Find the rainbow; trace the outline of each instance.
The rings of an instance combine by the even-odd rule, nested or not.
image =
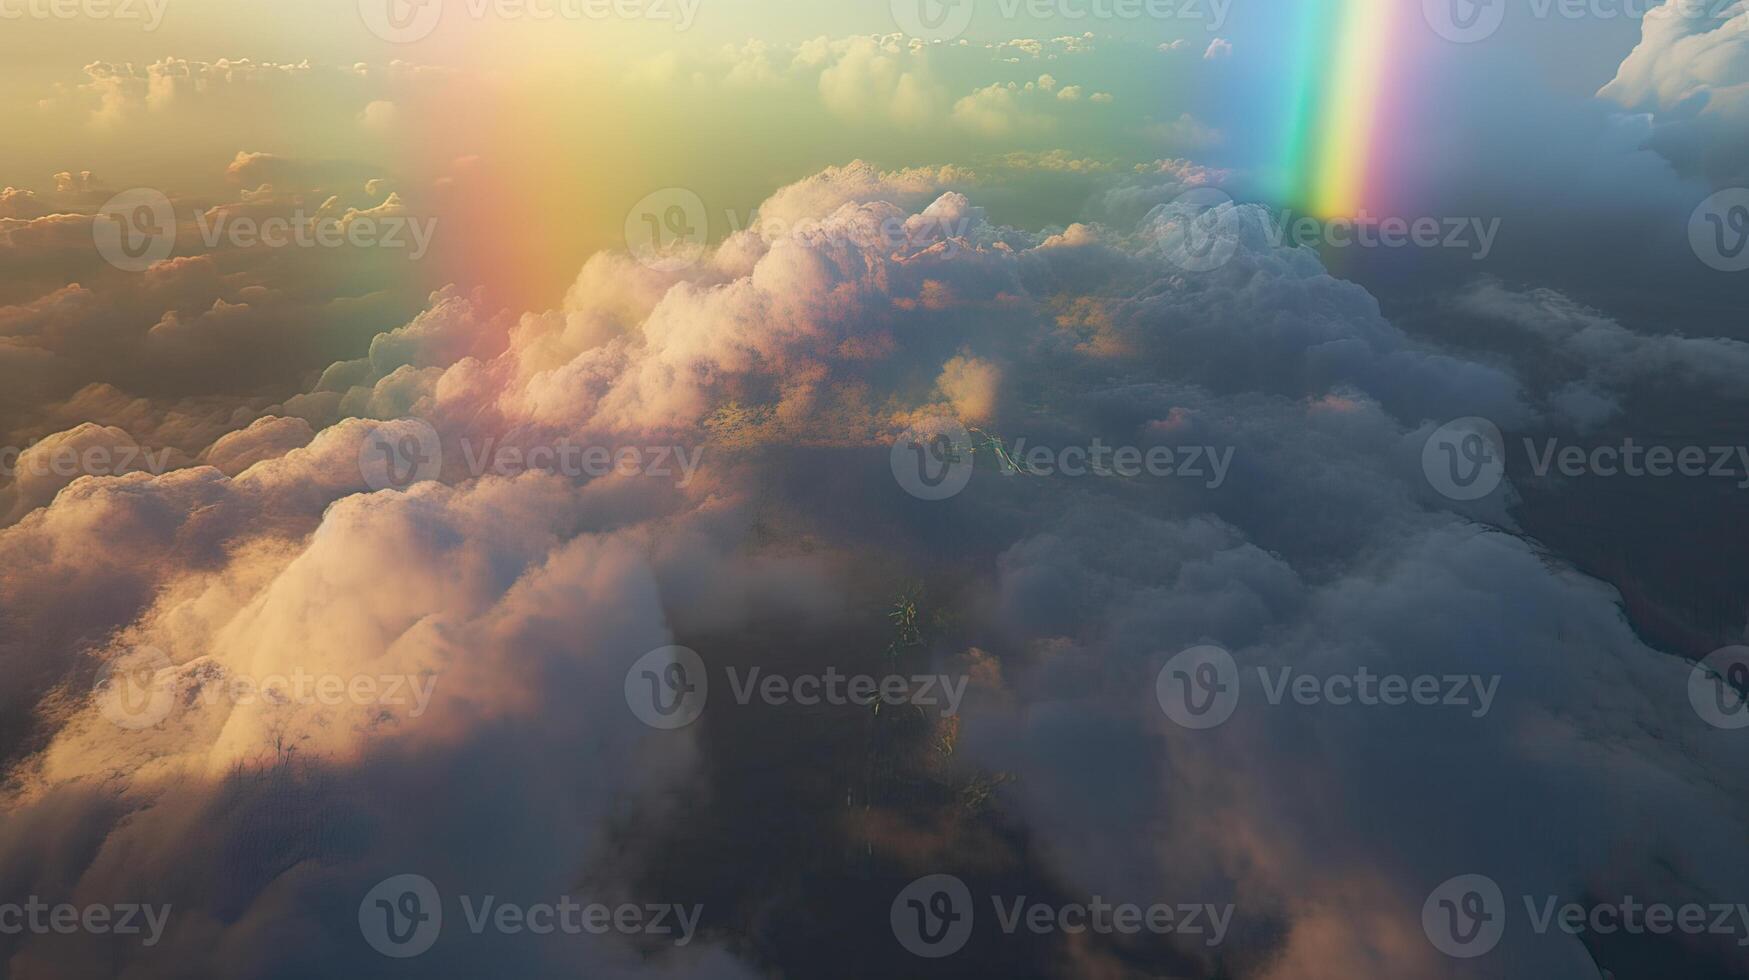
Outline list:
[[[1283,205],[1322,218],[1352,218],[1377,205],[1379,186],[1384,180],[1384,129],[1388,127],[1393,83],[1401,81],[1395,69],[1412,39],[1407,36],[1409,4],[1396,0],[1305,0],[1294,5],[1291,48],[1286,52],[1289,85],[1282,137],[1278,148],[1277,191]]]

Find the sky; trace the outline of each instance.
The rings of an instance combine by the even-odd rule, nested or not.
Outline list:
[[[131,19],[23,18],[9,32],[7,114],[28,122],[36,139],[9,141],[0,164],[19,186],[43,191],[53,173],[90,170],[116,187],[167,184],[185,193],[230,193],[224,169],[237,152],[289,154],[427,188],[460,159],[475,158],[492,173],[492,186],[470,190],[494,225],[518,225],[515,237],[542,244],[517,264],[542,265],[524,285],[550,303],[584,257],[615,240],[623,212],[650,190],[694,183],[716,208],[748,214],[776,185],[831,164],[862,158],[890,168],[1074,149],[1079,157],[1124,167],[1184,156],[1254,170],[1284,170],[1294,101],[1328,86],[1336,105],[1379,104],[1398,113],[1377,140],[1381,158],[1448,152],[1440,142],[1471,140],[1444,93],[1494,75],[1470,49],[1452,50],[1418,22],[1387,24],[1378,55],[1384,75],[1364,95],[1337,94],[1338,74],[1300,58],[1320,26],[1257,3],[1165,5],[1180,16],[1105,18],[1033,17],[1031,4],[976,12],[962,34],[921,48],[893,43],[882,53],[869,34],[896,28],[891,10],[786,11],[782,5],[729,3],[651,8],[645,18],[473,16],[466,4],[420,39],[396,44],[369,31],[354,3],[264,9],[182,0],[153,9],[140,0]],[[1587,100],[1611,75],[1635,30],[1629,19],[1523,20],[1491,39],[1485,55],[1554,94]],[[1041,197],[1031,221],[1074,221],[1080,187]],[[1515,84],[1465,97],[1477,107],[1510,104]],[[1458,54],[1471,77],[1439,79],[1432,72]],[[1090,26],[1108,26],[1096,42],[1066,43]],[[501,228],[468,228],[458,235],[493,237]],[[1044,74],[1059,82],[1055,93],[1036,88]],[[1035,36],[1043,47],[1003,45]],[[712,158],[707,173],[687,161]]]
[[[1748,589],[1741,504],[1748,489],[1749,0],[1661,3],[1428,0],[927,0],[825,5],[794,0],[313,0],[0,0],[0,643],[0,976],[438,975],[1407,978],[1749,976]],[[1647,906],[1703,912],[1696,927],[1650,928]]]

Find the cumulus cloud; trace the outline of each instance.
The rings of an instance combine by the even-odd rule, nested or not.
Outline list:
[[[1749,5],[1734,2],[1713,4],[1669,3],[1651,8],[1642,19],[1641,41],[1621,64],[1614,78],[1599,91],[1599,97],[1615,102],[1631,112],[1653,113],[1659,126],[1654,145],[1688,171],[1702,173],[1720,184],[1749,180],[1749,62]]]
[[[139,114],[161,112],[170,108],[180,99],[222,92],[233,85],[296,79],[314,72],[308,59],[297,63],[255,62],[249,59],[208,62],[168,58],[141,66],[128,63],[95,62],[84,67],[88,81],[80,87],[80,94],[92,103],[91,122],[99,127],[114,127],[134,120]]]
[[[398,109],[393,101],[383,100],[374,100],[366,105],[359,113],[358,122],[363,128],[380,131],[392,130],[398,121]]]
[[[1647,647],[1626,624],[1612,590],[1567,568],[1517,533],[1510,495],[1465,507],[1435,495],[1420,470],[1424,440],[1450,417],[1600,416],[1613,378],[1647,356],[1702,377],[1727,344],[1644,340],[1561,297],[1484,285],[1462,301],[1594,366],[1580,389],[1429,345],[1392,323],[1365,288],[1332,276],[1313,252],[1273,242],[1261,207],[1227,204],[1212,216],[1231,258],[1203,271],[1181,261],[1198,212],[1172,198],[1215,175],[1179,160],[1112,177],[1105,219],[1034,231],[994,223],[964,171],[835,167],[773,193],[755,222],[688,269],[653,270],[620,253],[587,262],[559,308],[508,318],[456,289],[272,405],[248,399],[177,468],[19,487],[16,523],[0,531],[0,597],[26,615],[4,636],[13,781],[0,840],[7,891],[55,888],[174,901],[167,962],[235,972],[373,963],[357,939],[354,899],[386,874],[422,867],[445,888],[534,897],[700,885],[662,855],[686,842],[775,838],[768,808],[735,787],[743,754],[693,733],[646,729],[623,701],[624,671],[646,650],[698,636],[704,657],[817,662],[830,651],[886,649],[884,597],[899,589],[931,608],[906,655],[974,665],[968,712],[951,726],[897,729],[931,761],[892,756],[915,785],[961,785],[940,805],[836,783],[837,765],[759,760],[774,789],[826,786],[817,842],[898,869],[929,853],[973,876],[1029,875],[1052,888],[1148,904],[1164,896],[1236,903],[1237,952],[1175,949],[1193,967],[1259,976],[1347,975],[1448,976],[1447,962],[1417,935],[1426,891],[1460,870],[1494,874],[1510,891],[1706,899],[1745,879],[1744,785],[1686,705],[1688,664]],[[1500,684],[1492,714],[1272,709],[1248,680],[1240,715],[1212,734],[1172,727],[1152,692],[1165,656],[1201,642],[1223,644],[1244,669],[1488,674]],[[889,471],[894,435],[942,416],[1036,446],[1206,447],[1221,479],[1070,479],[977,465],[965,493],[946,503],[907,498]],[[432,969],[753,974],[763,954],[738,943],[772,912],[764,879],[694,948],[648,957],[630,947],[460,938]],[[520,448],[568,439],[591,445],[671,444],[702,449],[704,466],[687,486],[636,474],[471,473],[467,460],[486,442]],[[237,681],[304,671],[430,679],[426,707],[231,697]],[[105,712],[103,667],[136,667],[142,650],[161,657],[144,691],[172,708],[159,723],[131,731]],[[438,439],[435,477],[402,490],[373,488],[363,459],[377,440],[416,440]],[[1507,953],[1554,976],[1583,956],[1566,937],[1509,932]],[[1027,830],[1035,860],[984,840],[972,796]],[[35,938],[3,948],[21,966],[68,954],[59,947]],[[872,41],[859,70],[900,85],[893,53]],[[59,438],[83,446],[124,436],[95,426]],[[753,741],[846,752],[763,729]],[[745,735],[719,713],[704,731]]]
[[[818,83],[821,100],[832,111],[854,118],[871,117],[904,125],[922,125],[934,121],[946,94],[933,78],[926,57],[913,55],[895,45],[867,38],[858,38],[836,47],[835,60],[821,71]]]
[[[1635,383],[1680,381],[1727,397],[1741,394],[1741,380],[1749,369],[1749,343],[1726,338],[1640,334],[1552,289],[1514,290],[1491,280],[1477,283],[1460,294],[1455,305],[1460,311],[1511,325],[1567,364],[1579,366],[1587,380],[1620,392]]]
[[[356,350],[358,336],[383,332],[419,309],[429,292],[406,253],[416,247],[415,234],[406,234],[408,249],[249,247],[225,231],[331,220],[339,230],[363,218],[424,217],[396,193],[360,195],[363,178],[332,194],[300,181],[325,181],[348,169],[254,152],[237,152],[229,167],[236,198],[216,201],[200,197],[167,197],[174,216],[172,254],[141,273],[112,267],[92,241],[99,208],[114,192],[89,173],[61,175],[55,190],[33,195],[47,215],[0,219],[0,250],[14,272],[0,294],[0,401],[7,409],[0,445],[21,447],[84,423],[122,427],[141,447],[192,455],[278,401],[302,390],[340,355]],[[377,288],[360,293],[335,272],[344,268],[384,272]],[[487,329],[461,345],[492,343]],[[406,331],[430,330],[434,313]]]
[[[314,438],[314,432],[304,419],[267,416],[256,420],[245,428],[226,433],[213,442],[204,454],[204,462],[233,478],[258,462],[280,458],[292,450],[302,448]]]
[[[1036,129],[1046,125],[1043,118],[1026,110],[1019,87],[1011,83],[1007,85],[992,85],[978,90],[957,101],[953,109],[953,118],[959,124],[982,135],[996,137],[1010,136],[1021,130]]]
[[[1403,50],[1419,84],[1394,88],[1407,113],[1439,121],[1400,141],[1404,201],[1423,212],[1504,218],[1502,253],[1570,266],[1585,290],[1518,275],[1433,289],[1414,276],[1340,277],[1312,250],[1282,246],[1258,203],[1189,207],[1184,191],[1215,186],[1251,202],[1278,133],[1257,123],[1258,92],[1284,77],[1279,10],[1236,11],[1232,38],[1158,45],[1076,37],[930,45],[893,35],[745,44],[647,59],[620,80],[635,105],[670,87],[711,124],[731,101],[802,120],[793,159],[723,147],[722,174],[872,154],[787,184],[693,267],[654,269],[619,251],[594,255],[554,308],[502,311],[493,297],[356,257],[199,247],[186,219],[173,258],[125,276],[92,250],[93,213],[113,191],[78,153],[0,191],[0,419],[13,471],[0,476],[0,895],[172,903],[164,948],[0,935],[0,974],[376,975],[389,965],[358,940],[357,898],[385,875],[419,869],[448,893],[708,900],[705,936],[685,950],[451,933],[416,969],[441,975],[823,975],[795,935],[862,937],[873,973],[915,972],[886,931],[886,878],[946,871],[1039,895],[1236,903],[1227,947],[1076,940],[1017,943],[992,972],[1437,978],[1461,974],[1420,935],[1420,902],[1445,877],[1484,872],[1515,894],[1735,902],[1749,874],[1749,792],[1732,749],[1686,703],[1690,665],[1647,630],[1647,589],[1613,589],[1583,572],[1659,578],[1685,613],[1712,600],[1605,529],[1648,523],[1636,488],[1625,520],[1601,519],[1574,493],[1553,500],[1603,558],[1537,534],[1518,472],[1489,500],[1459,505],[1433,491],[1421,466],[1427,436],[1460,415],[1592,435],[1739,410],[1749,355],[1724,314],[1742,305],[1728,276],[1688,289],[1685,221],[1708,187],[1745,181],[1745,3],[1720,6],[1662,5],[1599,98],[1544,92],[1534,60],[1507,43]],[[112,146],[175,130],[198,144],[218,189],[172,195],[179,217],[259,220],[304,211],[345,221],[423,213],[422,187],[491,203],[492,148],[448,147],[422,175],[355,161],[358,148],[420,116],[419,68],[171,60],[94,64],[38,106]],[[952,721],[711,711],[693,730],[659,733],[637,724],[621,693],[631,660],[668,642],[694,643],[711,665],[911,664],[970,676],[967,712]],[[1268,706],[1256,671],[1343,672],[1495,677],[1489,713]],[[1210,642],[1228,648],[1243,673],[1239,713],[1218,731],[1190,732],[1166,719],[1153,688],[1167,656]],[[1066,477],[990,462],[991,440],[1206,452],[1200,478]],[[686,485],[645,475],[479,472],[479,455],[566,443],[666,447],[700,454]],[[977,429],[971,484],[948,502],[916,501],[893,481],[892,438],[952,419]],[[1497,957],[1538,976],[1592,976],[1621,952],[1512,927]],[[311,702],[253,689],[300,672],[400,680],[424,700]],[[1740,951],[1706,936],[1633,945],[1619,958],[1700,976],[1740,974]],[[431,434],[440,449],[430,481],[380,490],[368,454]],[[1742,634],[1741,587],[1667,543],[1657,557],[1714,582],[1723,633]],[[1646,534],[1728,537],[1742,504],[1726,494],[1711,525],[1676,507]],[[166,714],[138,728],[116,723],[117,677]],[[230,117],[269,120],[273,134],[212,146]],[[1202,271],[1183,262],[1212,224],[1228,259]],[[308,129],[262,105],[331,106]],[[1595,295],[1616,284],[1640,306],[1624,313]]]

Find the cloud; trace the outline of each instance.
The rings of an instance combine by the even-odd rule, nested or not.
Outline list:
[[[229,476],[235,477],[257,463],[282,457],[292,450],[302,448],[313,439],[314,433],[308,423],[301,419],[268,416],[256,420],[246,428],[229,432],[214,441],[205,454],[204,462]]]
[[[1703,173],[1719,185],[1749,180],[1749,44],[1749,8],[1740,3],[1720,4],[1671,3],[1649,9],[1642,19],[1642,39],[1621,64],[1614,78],[1597,93],[1599,97],[1619,104],[1628,111],[1654,114],[1658,129],[1653,145],[1685,171]]]
[[[358,119],[360,125],[367,129],[382,131],[392,130],[398,121],[398,109],[393,101],[383,100],[373,100],[364,107],[359,114]]]
[[[820,72],[818,84],[821,99],[829,110],[851,118],[873,117],[887,122],[910,126],[926,125],[937,119],[946,94],[932,77],[926,55],[912,56],[893,45],[866,38],[857,38],[833,47],[834,60]]]
[[[968,184],[976,178],[974,174],[962,168],[947,166],[937,168],[923,167],[884,171],[862,160],[857,160],[842,166],[833,166],[776,190],[758,208],[758,217],[789,227],[830,214],[846,204],[861,204],[889,201],[905,207],[925,204],[947,189]]]
[[[221,973],[286,964],[288,951],[258,941],[258,932],[294,928],[305,936],[293,958],[367,969],[378,956],[358,941],[356,915],[326,916],[327,896],[362,896],[379,878],[416,866],[454,893],[557,897],[578,891],[576,875],[600,850],[609,814],[626,811],[690,766],[691,740],[646,729],[625,709],[619,683],[630,653],[666,643],[654,578],[640,550],[625,536],[585,534],[560,544],[551,534],[567,494],[551,480],[537,477],[454,492],[432,485],[410,494],[360,495],[338,501],[302,545],[252,548],[215,573],[197,576],[166,592],[125,640],[158,644],[178,665],[153,679],[175,693],[175,709],[159,726],[124,730],[94,705],[68,717],[33,769],[23,812],[69,807],[83,811],[76,835],[63,837],[64,847],[84,853],[68,884],[84,894],[140,895],[170,903],[176,912],[164,947],[136,958],[147,975],[204,964]],[[640,956],[615,943],[469,941],[458,923],[435,970],[462,975],[493,958],[541,971],[567,967],[605,973],[636,972]],[[203,856],[213,841],[234,839],[268,812],[307,807],[349,823],[373,843],[366,852],[323,848],[288,863],[283,837],[220,862]],[[430,710],[420,713],[405,703],[306,703],[289,687],[283,697],[238,697],[243,679],[293,676],[299,670],[348,677],[411,677],[429,682]],[[514,818],[436,806],[421,782],[466,782],[502,803],[520,797]],[[660,958],[679,975],[740,975],[720,954],[700,949]],[[50,957],[65,966],[84,955],[41,937],[8,943],[15,965]],[[9,860],[8,891],[61,887],[33,863]],[[589,772],[579,779],[578,756],[548,754],[544,773],[525,762],[561,743],[588,747]],[[29,821],[0,836],[0,849],[16,854],[32,834]],[[434,842],[455,834],[474,840],[453,859],[442,858]],[[589,596],[556,618],[550,602],[559,594]],[[528,850],[569,824],[569,844]],[[196,817],[208,830],[195,836],[175,829]],[[123,778],[122,792],[78,792]],[[430,551],[407,552],[408,534],[424,539]],[[239,764],[259,774],[238,780]],[[214,902],[230,891],[229,912]],[[426,814],[407,821],[409,804]]]
[[[954,106],[952,116],[956,123],[978,134],[991,137],[1004,137],[1043,128],[1049,125],[1043,117],[1025,109],[1019,87],[1010,82],[1008,85],[996,84],[979,89],[957,101]]]
[[[42,217],[47,213],[34,191],[8,186],[0,190],[0,218],[15,219],[28,219]]]
[[[1531,547],[1506,535],[1452,526],[1404,529],[1384,567],[1367,565],[1320,585],[1249,547],[1233,531],[1192,521],[1157,524],[1117,513],[1060,523],[1005,555],[1001,574],[1012,597],[1006,621],[1020,628],[1030,652],[1024,672],[1005,664],[1010,708],[981,706],[964,726],[989,764],[1014,773],[1028,812],[1085,888],[1107,896],[1189,895],[1238,903],[1239,942],[1258,950],[1280,935],[1281,944],[1252,965],[1260,976],[1336,976],[1367,961],[1392,963],[1393,976],[1449,977],[1448,962],[1419,936],[1418,910],[1428,891],[1461,868],[1498,878],[1508,894],[1709,893],[1738,871],[1708,871],[1712,859],[1679,833],[1643,839],[1641,821],[1597,812],[1593,803],[1623,790],[1661,800],[1660,828],[1691,806],[1727,822],[1706,772],[1711,751],[1675,734],[1691,728],[1684,681],[1687,669],[1641,647],[1594,583],[1546,568]],[[1268,705],[1255,669],[1337,674],[1363,664],[1375,672],[1497,672],[1501,694],[1489,718]],[[1236,715],[1214,732],[1192,732],[1163,721],[1152,697],[1153,676],[1171,652],[1205,641],[1232,645],[1245,681]],[[1456,643],[1449,628],[1491,601],[1496,589],[1531,589],[1526,614]],[[1570,940],[1510,931],[1503,951],[1550,972],[1576,969]],[[1564,663],[1569,654],[1617,679],[1574,692]],[[1552,819],[1561,827],[1559,843],[1536,844],[1510,828]],[[1112,535],[1087,526],[1103,519],[1124,526],[1129,546],[1105,553]],[[1548,614],[1587,637],[1582,646],[1552,635]],[[1350,824],[1356,811],[1389,815],[1360,832]],[[1133,841],[1145,826],[1153,860],[1138,862]],[[1343,915],[1330,916],[1324,896],[1342,895]],[[1746,859],[1740,851],[1724,859],[1734,869]]]
[[[289,80],[308,76],[315,70],[307,60],[295,64],[222,59],[212,62],[168,58],[142,66],[126,63],[93,62],[84,68],[89,81],[80,87],[81,94],[96,102],[90,119],[94,125],[107,128],[134,121],[140,114],[162,112],[180,100],[215,93],[234,85]]]
[[[993,364],[975,358],[956,356],[945,364],[937,384],[954,408],[956,416],[969,423],[980,423],[989,421],[994,417],[998,402],[1001,377],[1000,369]]]
[[[1693,338],[1676,335],[1646,335],[1633,332],[1599,311],[1589,309],[1556,291],[1547,289],[1514,290],[1492,280],[1479,282],[1460,294],[1455,305],[1462,312],[1509,324],[1563,362],[1580,367],[1583,376],[1600,385],[1623,393],[1633,383],[1668,383],[1673,379],[1709,390],[1716,395],[1735,397],[1740,391],[1740,380],[1749,369],[1749,343],[1725,338]]]
[[[746,228],[688,269],[654,270],[618,253],[588,261],[559,308],[500,317],[482,296],[451,289],[290,395],[177,416],[193,444],[181,469],[24,486],[31,503],[0,535],[0,595],[25,614],[3,637],[14,783],[0,849],[7,887],[172,900],[178,910],[163,962],[230,973],[370,964],[352,900],[388,874],[423,868],[446,890],[538,897],[698,885],[666,834],[730,841],[770,829],[766,796],[732,792],[741,755],[700,734],[645,729],[623,701],[625,669],[646,650],[700,636],[704,656],[818,663],[823,651],[884,649],[885,596],[921,581],[920,657],[975,665],[976,683],[954,731],[920,726],[931,768],[988,782],[988,806],[1027,831],[1029,858],[992,846],[980,867],[1107,899],[1235,901],[1231,951],[1175,950],[1207,971],[1300,977],[1305,956],[1338,975],[1446,976],[1414,917],[1428,890],[1458,870],[1493,873],[1510,891],[1706,899],[1745,879],[1744,785],[1687,705],[1688,663],[1648,648],[1621,615],[1620,596],[1520,535],[1507,492],[1474,506],[1439,498],[1421,471],[1425,439],[1445,419],[1486,414],[1506,425],[1602,416],[1613,380],[1649,357],[1663,370],[1730,374],[1726,343],[1643,338],[1561,296],[1482,284],[1457,302],[1583,364],[1585,385],[1437,346],[1393,324],[1367,289],[1331,275],[1312,251],[1275,244],[1262,207],[1226,204],[1213,217],[1232,258],[1205,272],[1175,260],[1198,212],[1172,199],[1219,174],[1186,161],[1163,161],[1107,179],[1090,207],[1112,217],[1029,231],[996,222],[964,171],[844,165],[777,190]],[[1248,680],[1239,715],[1213,733],[1176,729],[1153,694],[1165,657],[1202,642],[1223,644],[1244,669],[1498,675],[1491,714],[1270,706]],[[891,439],[914,423],[942,415],[1026,445],[1210,450],[1203,476],[1137,480],[975,470],[966,491],[947,503],[910,499],[891,479]],[[737,940],[771,908],[764,878],[698,948],[644,958],[633,948],[457,936],[433,970],[738,975],[766,967]],[[481,445],[549,445],[564,438],[590,445],[682,445],[705,453],[696,480],[469,471]],[[435,679],[429,705],[235,698],[236,681],[304,671]],[[115,725],[93,680],[144,649],[165,657],[152,682],[178,708],[141,732]],[[371,436],[416,441],[429,430],[440,442],[436,480],[375,491],[361,462]],[[9,311],[24,335],[76,333],[84,296],[74,293]],[[1509,930],[1507,953],[1553,976],[1582,956],[1568,938]],[[0,948],[17,965],[70,956],[158,967],[136,951],[74,952],[35,938]],[[142,287],[209,301],[211,265],[185,264]],[[873,835],[850,850],[905,868],[914,834]],[[169,427],[172,414],[97,390],[80,402]],[[969,810],[920,802],[918,821],[978,828]],[[759,761],[776,789],[805,785],[791,761]],[[807,841],[845,849],[845,819],[831,814]],[[910,816],[870,793],[869,825]],[[93,426],[59,438],[82,443],[132,436]]]
[[[0,394],[9,408],[0,444],[19,446],[86,422],[123,427],[142,447],[195,454],[225,432],[252,419],[251,413],[303,389],[311,377],[358,345],[358,334],[375,335],[417,311],[427,294],[406,255],[416,244],[415,234],[404,235],[408,249],[243,247],[222,232],[232,224],[309,221],[328,216],[340,224],[414,212],[399,195],[361,196],[356,187],[313,201],[297,182],[333,177],[331,166],[259,153],[239,152],[228,172],[244,188],[230,201],[177,197],[168,199],[177,218],[172,256],[139,273],[112,267],[91,243],[98,207],[114,193],[89,174],[62,174],[56,190],[32,195],[50,214],[32,218],[0,218],[0,254],[16,257],[9,282],[0,292],[0,374],[17,376]],[[359,292],[337,270],[384,272],[374,290]],[[492,343],[492,332],[484,328],[464,349]]]

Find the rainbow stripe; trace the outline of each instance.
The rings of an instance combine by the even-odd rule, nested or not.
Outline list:
[[[1387,148],[1381,131],[1385,126],[1395,63],[1411,40],[1404,29],[1406,4],[1399,0],[1301,0],[1293,14],[1292,43],[1286,54],[1290,82],[1279,151],[1278,192],[1282,204],[1322,218],[1354,217],[1375,204],[1377,186],[1383,179],[1383,149]]]

